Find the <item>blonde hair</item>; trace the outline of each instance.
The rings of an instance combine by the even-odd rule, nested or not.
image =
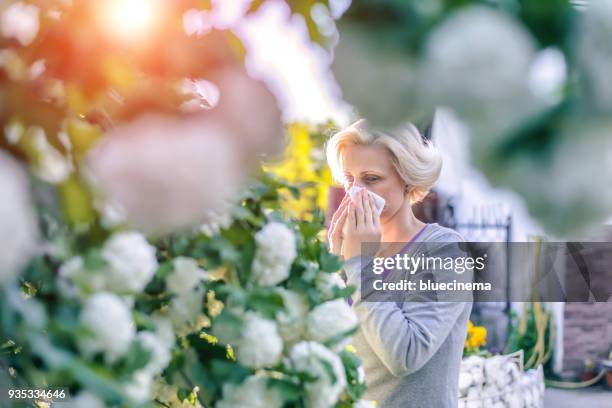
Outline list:
[[[347,146],[361,145],[370,146],[384,146],[391,155],[393,166],[402,180],[411,187],[409,199],[411,203],[415,203],[423,199],[437,180],[442,168],[442,158],[440,153],[431,141],[423,139],[417,128],[411,124],[406,124],[392,134],[370,130],[365,119],[360,119],[332,136],[326,144],[326,152],[328,164],[331,168],[333,179],[340,183],[345,183],[345,178],[342,167],[342,151]]]

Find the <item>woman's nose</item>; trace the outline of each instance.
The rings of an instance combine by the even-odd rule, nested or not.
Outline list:
[[[345,186],[345,190],[348,192],[352,187],[357,186],[361,187],[365,187],[364,185],[356,181],[350,181],[352,182],[347,182]]]

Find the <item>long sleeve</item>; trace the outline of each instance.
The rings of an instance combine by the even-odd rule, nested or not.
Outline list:
[[[365,338],[378,357],[392,374],[397,377],[408,375],[422,368],[438,350],[456,324],[459,317],[466,308],[465,302],[413,301],[409,298],[412,294],[406,295],[406,301],[399,304],[393,301],[387,301],[369,302],[362,299],[361,286],[361,269],[367,265],[369,259],[365,257],[354,257],[347,261],[344,268],[347,276],[347,283],[357,287],[352,299],[352,307],[358,317],[361,329]],[[456,255],[449,246],[442,246],[433,256],[443,256]]]

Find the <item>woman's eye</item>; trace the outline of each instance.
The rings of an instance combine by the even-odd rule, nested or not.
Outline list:
[[[365,179],[365,182],[368,183],[373,183],[379,180],[378,179],[377,177],[369,177]]]

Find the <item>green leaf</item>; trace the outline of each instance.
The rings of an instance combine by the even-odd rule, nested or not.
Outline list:
[[[331,380],[332,384],[335,384],[338,380],[333,368],[332,364],[328,361],[326,360],[320,359],[320,361],[328,375]]]
[[[321,251],[319,258],[319,264],[322,271],[329,272],[335,272],[341,269],[343,264],[340,258],[326,251]]]
[[[284,401],[289,403],[297,401],[304,396],[304,391],[303,387],[299,384],[286,380],[271,378],[268,381],[268,387],[273,388],[280,392],[281,396]]]
[[[354,334],[357,330],[357,326],[355,328],[339,334],[329,339],[323,343],[326,347],[332,348],[335,345]]]
[[[125,378],[131,377],[134,372],[145,367],[150,361],[152,356],[150,351],[144,347],[142,343],[138,341],[136,341],[131,344],[129,351],[126,353],[126,357],[124,360],[122,365],[119,369],[120,377]]]
[[[226,309],[225,309],[213,320],[212,331],[213,335],[219,339],[224,342],[230,339],[238,339],[240,335],[242,324],[242,320],[237,316],[233,314]]]
[[[84,257],[84,267],[89,270],[93,271],[98,270],[105,268],[107,264],[103,257],[100,249],[90,249]]]
[[[245,378],[251,374],[251,370],[248,369],[230,360],[220,360],[216,359],[211,361],[211,369],[212,373],[219,382],[220,383],[238,383],[242,382]]]
[[[259,312],[264,316],[268,318],[274,318],[277,312],[283,310],[284,304],[282,296],[276,291],[271,288],[257,288],[250,293],[248,302],[251,307]]]
[[[172,273],[173,269],[173,265],[171,261],[167,261],[169,262],[164,262],[159,265],[159,267],[156,272],[156,276],[162,279],[166,278]]]

